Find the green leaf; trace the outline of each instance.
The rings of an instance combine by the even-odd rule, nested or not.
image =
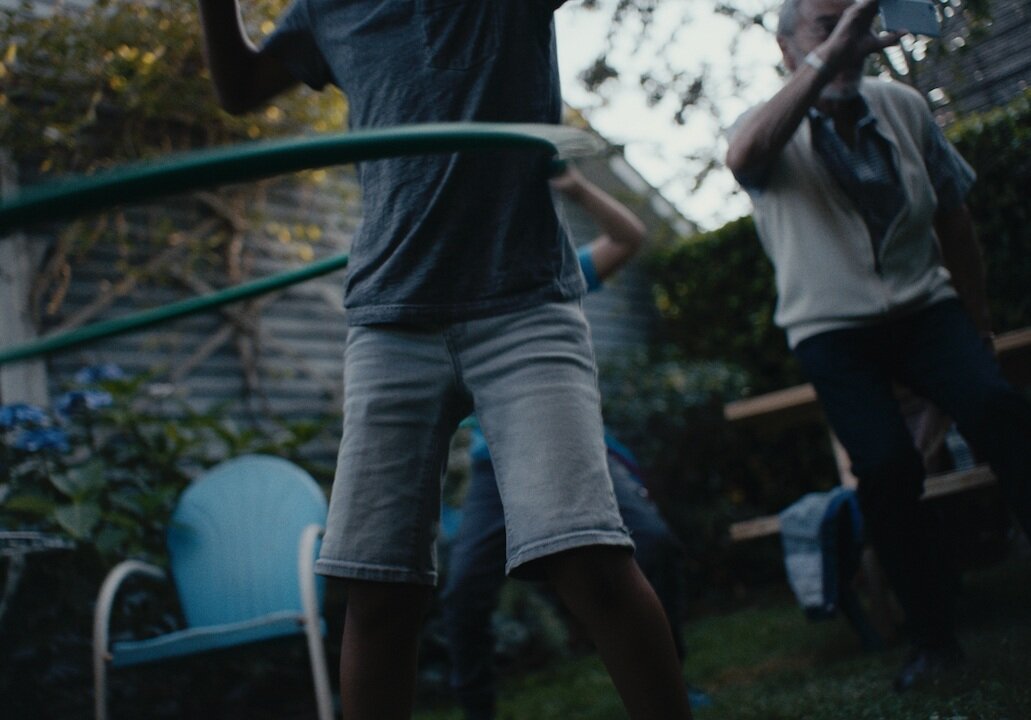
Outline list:
[[[141,497],[136,491],[130,492],[120,492],[111,494],[109,498],[112,505],[116,507],[121,508],[137,516],[142,516],[146,513],[141,502]]]
[[[101,509],[96,503],[78,503],[58,507],[54,513],[55,518],[61,527],[78,540],[88,538],[93,529],[101,519]]]
[[[42,517],[48,517],[53,514],[56,504],[54,501],[49,498],[35,494],[27,494],[10,498],[4,502],[4,510],[24,513]]]
[[[46,470],[44,465],[38,457],[33,457],[25,461],[20,462],[11,467],[11,479],[22,481],[28,480],[33,481],[41,481],[46,475]]]
[[[125,555],[121,551],[123,546],[128,542],[131,537],[130,532],[126,529],[107,527],[102,530],[96,537],[94,541],[97,549],[102,555]]]
[[[103,461],[99,458],[93,458],[80,466],[71,468],[63,475],[57,474],[50,476],[50,482],[61,492],[72,500],[81,500],[94,496],[103,489],[105,482],[105,467]]]
[[[122,512],[112,511],[106,513],[104,517],[105,524],[112,527],[120,528],[126,530],[131,530],[138,531],[141,527],[141,523],[139,518]]]

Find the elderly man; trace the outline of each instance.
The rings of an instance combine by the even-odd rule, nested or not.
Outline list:
[[[745,114],[732,131],[726,163],[752,198],[759,236],[775,267],[778,292],[777,319],[803,369],[814,384],[829,422],[851,458],[869,537],[902,604],[914,649],[894,684],[901,691],[962,657],[953,628],[954,588],[934,523],[920,500],[925,472],[893,392],[893,383],[903,384],[948,412],[977,453],[988,460],[999,479],[1009,505],[1026,532],[1031,533],[1031,407],[1001,376],[993,355],[981,259],[964,198],[974,174],[938,129],[922,97],[907,85],[862,77],[866,56],[898,41],[899,34],[870,32],[877,0],[787,0],[781,12],[777,38],[791,77],[770,100]]]

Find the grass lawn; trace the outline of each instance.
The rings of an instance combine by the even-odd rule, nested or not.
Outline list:
[[[710,691],[715,701],[713,707],[696,711],[699,720],[847,720],[853,718],[903,720],[1031,720],[1031,558],[1023,556],[966,575],[960,613],[960,637],[969,661],[932,683],[900,696],[890,690],[891,679],[905,657],[906,649],[900,645],[879,653],[863,653],[854,634],[843,619],[814,623],[807,621],[784,587],[741,610],[697,619],[685,629],[690,654],[685,673],[694,683]],[[499,702],[499,720],[614,720],[626,717],[601,663],[591,656],[557,663],[533,674],[505,679]],[[415,714],[416,720],[460,720],[461,715],[454,707],[424,708]]]

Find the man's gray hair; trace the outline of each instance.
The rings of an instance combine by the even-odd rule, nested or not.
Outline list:
[[[799,14],[799,7],[802,0],[784,0],[780,10],[776,35],[783,37],[789,37],[793,35],[797,26]]]

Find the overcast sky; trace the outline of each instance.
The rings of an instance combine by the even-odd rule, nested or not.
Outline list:
[[[607,81],[601,97],[587,93],[576,76],[595,61],[603,46],[615,0],[602,0],[600,10],[585,10],[578,0],[571,1],[556,13],[561,71],[566,102],[582,110],[593,126],[611,142],[625,146],[627,159],[690,220],[708,230],[749,212],[748,202],[725,169],[713,175],[699,191],[691,192],[691,180],[697,167],[689,160],[695,153],[705,154],[714,144],[721,159],[726,147],[717,122],[706,112],[692,113],[683,127],[673,122],[675,107],[666,102],[649,109],[636,80],[642,70],[660,59],[693,74],[706,69],[712,78],[711,93],[724,123],[729,123],[751,105],[772,95],[781,84],[775,68],[781,55],[771,34],[757,26],[747,31],[735,51],[731,49],[735,33],[735,22],[712,13],[713,0],[667,0],[657,5],[653,35],[640,47],[634,47],[627,32],[614,53],[615,65],[625,72],[621,81]],[[775,4],[769,0],[739,0],[736,4],[756,13]],[[734,90],[729,80],[732,67],[744,81],[743,87]],[[686,28],[681,28],[683,17],[689,20]]]

